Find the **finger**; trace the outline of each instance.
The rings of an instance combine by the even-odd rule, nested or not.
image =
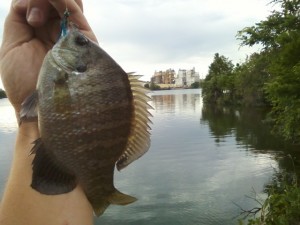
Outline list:
[[[49,16],[51,13],[50,17],[52,18],[56,17],[56,13],[53,12],[53,7],[48,0],[29,0],[29,2],[27,12],[27,20],[30,25],[34,27],[40,27],[46,23]],[[83,9],[83,5],[81,0],[75,0],[76,3],[82,12]],[[66,1],[64,4],[64,12],[67,6],[67,2]]]
[[[52,8],[52,7],[48,0],[29,0],[27,12],[27,20],[30,25],[34,27],[39,27],[45,24],[45,23],[48,18],[49,12]]]
[[[13,0],[11,6],[11,12],[17,12],[17,14],[24,15],[26,12],[28,4],[28,0]]]
[[[83,5],[82,0],[75,0],[75,1],[80,8],[83,13]]]

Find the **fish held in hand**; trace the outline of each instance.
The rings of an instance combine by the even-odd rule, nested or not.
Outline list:
[[[121,67],[97,44],[90,40],[76,28],[72,27],[55,45],[47,54],[41,68],[36,91],[24,101],[20,115],[22,123],[38,115],[40,138],[34,142],[32,152],[35,156],[33,162],[32,188],[43,194],[54,195],[66,193],[71,191],[80,183],[97,216],[101,215],[110,204],[125,205],[135,201],[135,198],[120,192],[114,187],[113,178],[115,165],[119,171],[141,156],[149,149],[150,143],[149,123],[151,114],[147,110],[152,107],[146,102],[150,99],[146,94],[147,90],[143,86],[143,82],[139,81],[140,76],[125,73]]]

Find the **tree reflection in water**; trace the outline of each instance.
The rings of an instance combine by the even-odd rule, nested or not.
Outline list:
[[[220,140],[226,141],[226,137],[233,134],[236,138],[237,143],[253,153],[258,153],[263,154],[267,153],[273,155],[277,161],[280,169],[288,171],[294,171],[294,167],[290,157],[286,156],[291,155],[294,161],[297,174],[300,177],[300,156],[299,145],[293,145],[283,140],[283,138],[276,136],[271,133],[271,128],[269,124],[265,122],[267,117],[268,109],[264,108],[245,108],[223,107],[215,105],[209,105],[205,104],[202,109],[201,123],[208,125],[212,136],[215,138],[216,142],[220,142]]]

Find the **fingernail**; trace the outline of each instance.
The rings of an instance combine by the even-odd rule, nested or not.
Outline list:
[[[43,15],[40,9],[34,7],[34,8],[31,9],[28,15],[27,19],[28,23],[41,23],[43,19]]]

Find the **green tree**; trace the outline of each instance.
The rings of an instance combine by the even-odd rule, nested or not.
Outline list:
[[[145,88],[150,89],[150,87],[149,83],[148,83],[144,84],[144,86]]]
[[[196,89],[200,88],[200,82],[195,82],[191,84],[191,88]]]
[[[268,55],[270,62],[268,69],[268,73],[271,79],[266,83],[265,90],[268,98],[272,105],[272,110],[271,115],[274,122],[275,131],[281,134],[286,138],[295,141],[300,141],[300,65],[300,15],[299,11],[300,5],[300,0],[275,0],[271,2],[280,6],[280,10],[274,10],[271,15],[264,20],[250,27],[245,28],[238,33],[238,38],[242,41],[242,45],[252,46],[258,44],[263,46],[262,52]]]
[[[2,98],[6,98],[6,94],[5,91],[0,88],[0,100]]]
[[[234,65],[229,59],[224,56],[218,54],[220,53],[215,53],[213,62],[210,64],[208,73],[205,79],[202,84],[202,92],[203,98],[205,102],[213,103],[222,102],[229,103],[234,90],[233,85],[233,71]]]
[[[247,57],[246,61],[240,65],[237,65],[234,72],[235,78],[234,77],[235,95],[234,97],[237,104],[245,106],[264,106],[268,105],[266,98],[266,94],[264,88],[266,83],[269,79],[269,74],[267,70],[269,64],[268,55],[255,53],[248,57]]]
[[[151,81],[150,88],[152,90],[159,90],[162,88],[160,86],[152,82]]]

